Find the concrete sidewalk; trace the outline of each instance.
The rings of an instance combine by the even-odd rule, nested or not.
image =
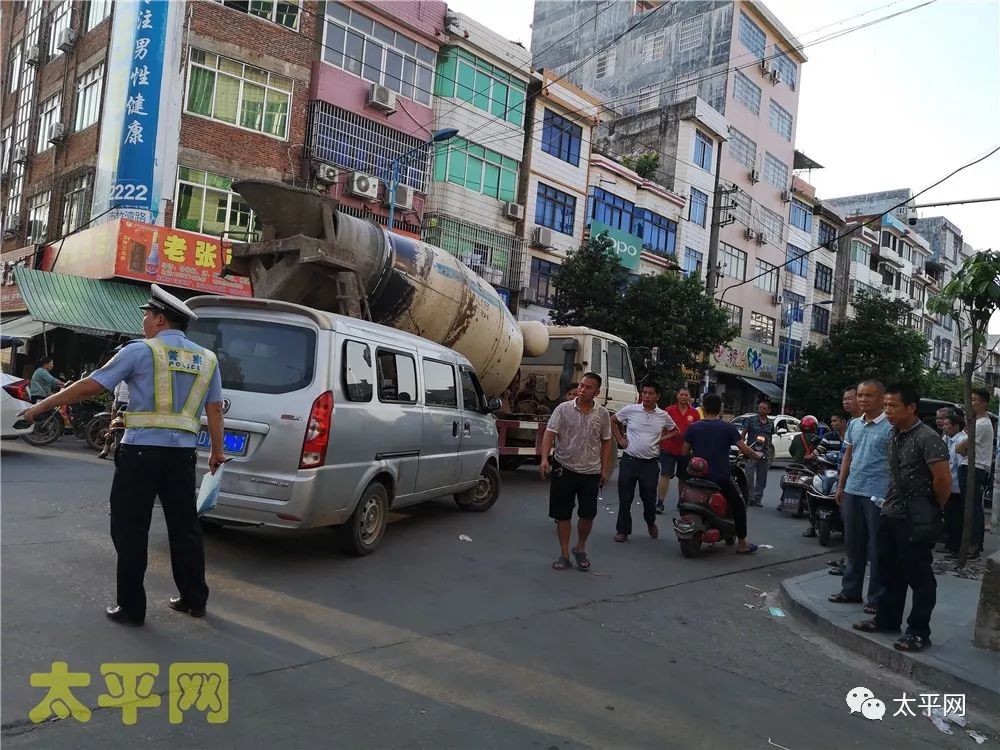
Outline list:
[[[913,677],[925,683],[936,693],[965,693],[969,699],[994,712],[1000,703],[1000,653],[976,648],[973,644],[973,634],[982,581],[956,577],[951,573],[938,575],[937,602],[932,618],[932,647],[919,654],[899,652],[891,645],[900,636],[892,634],[866,634],[853,630],[852,624],[869,617],[863,613],[861,604],[832,604],[826,598],[840,588],[840,578],[832,576],[825,569],[782,581],[781,597],[792,612],[805,618],[836,643],[874,660],[880,665]]]

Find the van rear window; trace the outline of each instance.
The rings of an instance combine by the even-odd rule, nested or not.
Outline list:
[[[316,332],[308,328],[269,321],[201,318],[191,322],[188,332],[189,338],[217,354],[223,388],[240,391],[271,394],[287,393],[303,389],[312,382],[315,366]]]

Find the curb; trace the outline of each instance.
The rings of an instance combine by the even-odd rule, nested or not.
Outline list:
[[[803,594],[797,580],[793,578],[781,581],[779,597],[783,604],[798,617],[806,621],[822,635],[837,644],[874,661],[879,665],[934,687],[936,692],[965,693],[968,699],[975,702],[991,711],[995,711],[1000,699],[1000,679],[995,690],[966,679],[933,663],[907,655],[894,649],[890,642],[884,643],[847,628],[835,624],[810,607],[809,598]]]

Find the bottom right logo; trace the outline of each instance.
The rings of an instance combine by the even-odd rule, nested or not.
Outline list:
[[[927,693],[919,694],[919,697],[910,697],[904,692],[902,698],[891,699],[900,706],[891,716],[917,716],[916,710],[912,707],[915,703],[925,716],[930,717],[935,712],[945,717],[953,716],[964,717],[966,710],[966,696],[962,694],[947,694]],[[852,714],[858,713],[870,720],[882,720],[886,713],[886,704],[875,696],[871,690],[865,687],[855,687],[847,693],[845,700]]]

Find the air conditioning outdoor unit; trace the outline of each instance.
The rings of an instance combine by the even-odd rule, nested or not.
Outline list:
[[[366,174],[357,172],[352,174],[348,186],[348,192],[353,195],[364,198],[373,199],[377,199],[378,195],[379,182],[376,178]]]
[[[504,205],[504,216],[509,219],[517,221],[520,221],[524,219],[525,212],[525,208],[523,205],[508,201]]]
[[[529,303],[535,303],[537,300],[537,290],[532,287],[523,287],[521,290],[521,298],[524,302]]]
[[[414,192],[413,188],[408,185],[402,184],[398,184],[395,193],[395,205],[397,209],[410,210],[413,206]],[[387,185],[385,199],[386,206],[389,200],[389,190]]]
[[[14,148],[13,153],[13,162],[23,164],[28,161],[28,150],[26,146],[22,145]]]
[[[61,144],[66,138],[65,125],[60,122],[55,122],[50,125],[48,131],[48,142],[52,144]]]
[[[773,72],[773,67],[770,59],[766,58],[761,60],[760,66],[762,74],[765,76],[771,76]]]
[[[377,84],[372,84],[368,94],[367,105],[382,110],[388,113],[396,112],[396,93],[384,86]]]
[[[77,31],[72,28],[64,28],[59,34],[57,38],[57,46],[60,51],[68,53],[73,49],[77,40]]]
[[[24,61],[28,65],[38,65],[40,61],[40,46],[36,44],[28,47],[25,53]]]
[[[760,180],[760,171],[757,169],[752,169],[749,173],[749,179],[751,183],[758,183]]]
[[[537,226],[533,228],[531,239],[532,246],[539,247],[552,247],[552,230],[546,227],[539,227]]]
[[[750,240],[754,240],[757,235],[755,231],[751,228],[746,228],[744,231],[744,235],[745,239]]]
[[[766,242],[766,237],[764,233],[759,231],[756,236],[756,243],[759,245],[764,245]]]
[[[312,164],[313,175],[318,182],[329,185],[336,182],[338,175],[337,169],[332,165],[322,162],[317,161]]]
[[[789,203],[792,199],[792,195],[790,190],[784,190],[781,194],[781,201],[784,203]]]
[[[783,303],[783,298],[781,294],[775,294],[772,298],[772,302],[775,306],[779,306]]]
[[[781,83],[782,79],[781,70],[777,68],[774,68],[771,77],[773,84],[777,84]]]

